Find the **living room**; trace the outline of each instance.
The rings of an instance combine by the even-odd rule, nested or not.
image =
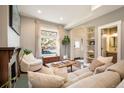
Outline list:
[[[0,52],[0,70],[1,74],[0,79],[0,87],[22,88],[21,87],[25,88],[29,87],[42,88],[87,88],[113,88],[124,87],[123,81],[124,71],[123,67],[124,63],[122,60],[124,59],[124,51],[123,47],[124,45],[123,41],[124,29],[123,25],[124,21],[124,5],[27,5],[29,6],[21,5],[0,5]]]

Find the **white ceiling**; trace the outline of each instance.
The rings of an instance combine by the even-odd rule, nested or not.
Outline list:
[[[27,6],[23,5],[19,5],[18,8],[21,15],[37,18],[52,22],[60,24],[64,24],[66,29],[69,29],[75,26],[88,21],[103,15],[115,10],[121,7],[124,7],[121,5],[103,5],[97,8],[96,10],[92,11],[91,7],[94,7],[90,5],[25,5]],[[40,14],[36,11],[40,10],[43,12]],[[60,17],[63,17],[63,20],[60,20]]]

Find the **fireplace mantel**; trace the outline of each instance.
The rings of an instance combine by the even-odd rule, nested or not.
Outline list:
[[[15,61],[16,63],[17,68],[16,66],[17,70],[16,68],[17,72],[18,75],[18,65],[17,65],[19,60],[18,57],[19,57],[19,53],[21,49],[22,48],[10,47],[0,47],[0,86],[1,86],[11,79],[11,74],[10,76],[11,70],[10,72],[11,69],[10,67]]]

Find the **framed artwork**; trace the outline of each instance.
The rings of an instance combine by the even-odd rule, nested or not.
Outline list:
[[[74,44],[75,48],[80,48],[80,42],[79,41],[75,41],[75,46]]]
[[[57,38],[57,32],[50,31],[42,30],[41,33],[41,54],[44,55],[48,55],[57,54],[57,44],[56,46]]]
[[[9,25],[19,36],[20,34],[20,17],[18,9],[16,5],[10,5],[9,8]]]

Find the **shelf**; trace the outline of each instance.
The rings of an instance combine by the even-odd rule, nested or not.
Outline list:
[[[87,34],[87,43],[88,41],[87,48],[88,46],[87,51],[87,59],[90,63],[92,59],[93,60],[95,56],[95,28],[94,27],[90,27]]]
[[[91,57],[86,58],[89,59],[93,60],[95,58]]]
[[[93,50],[88,50],[90,51],[86,51],[89,52],[96,52]]]
[[[89,39],[86,41],[95,41],[95,39]]]

